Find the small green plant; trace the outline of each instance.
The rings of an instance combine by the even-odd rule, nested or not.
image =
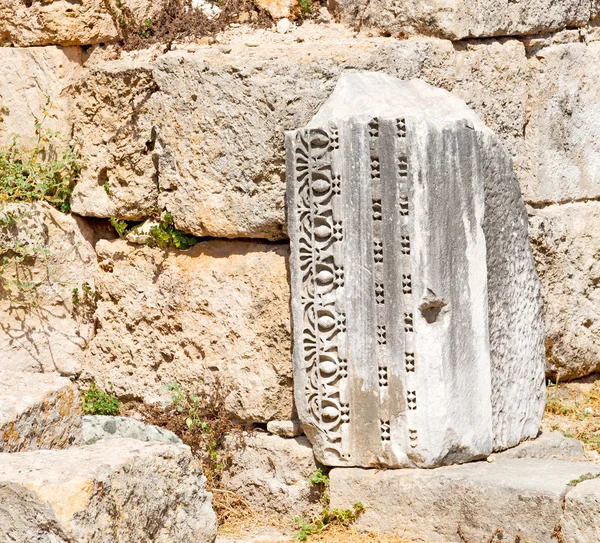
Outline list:
[[[143,22],[140,29],[138,31],[138,35],[143,38],[147,39],[151,37],[153,33],[152,26],[152,22],[149,18],[143,21]]]
[[[580,476],[579,478],[572,480],[568,483],[567,482],[568,486],[575,486],[583,481],[595,479],[600,477],[600,473],[592,473],[588,472]]]
[[[58,153],[52,147],[52,141],[58,135],[43,126],[47,119],[56,117],[52,112],[53,106],[51,97],[47,94],[41,118],[36,118],[34,125],[37,137],[36,145],[31,150],[18,145],[18,136],[13,136],[11,143],[6,147],[0,149],[0,202],[44,200],[66,214],[70,211],[70,198],[74,187],[80,178],[82,162],[78,154],[72,146]]]
[[[202,420],[201,413],[203,408],[201,400],[199,396],[194,394],[186,394],[178,383],[173,383],[168,385],[164,385],[163,389],[171,393],[171,403],[179,413],[186,415],[185,421],[187,428],[191,430],[196,427],[203,431],[210,429],[208,423]]]
[[[313,4],[312,0],[299,0],[299,4],[301,12],[304,16],[310,16],[312,12]]]
[[[83,415],[105,415],[114,416],[118,414],[120,407],[120,403],[115,396],[112,383],[109,383],[111,390],[110,392],[102,392],[93,381],[83,397]]]
[[[128,226],[129,226],[127,222],[123,220],[114,217],[110,217],[109,221],[121,239],[127,234]]]
[[[171,402],[164,405],[163,409],[170,405],[184,418],[186,428],[189,435],[200,434],[206,455],[204,465],[206,469],[205,474],[212,483],[217,482],[224,467],[219,454],[223,438],[230,424],[223,417],[225,395],[220,389],[220,381],[216,382],[212,396],[203,398],[195,394],[189,394],[182,389],[181,385],[175,383],[164,385],[163,389],[171,393]],[[205,415],[209,417],[211,421],[210,423]]]
[[[321,468],[318,468],[313,474],[310,478],[309,481],[312,485],[317,486],[329,486],[329,480],[328,476],[324,473]]]
[[[321,514],[309,520],[304,517],[294,518],[292,522],[298,531],[293,537],[300,541],[306,541],[310,535],[321,533],[330,526],[337,525],[347,527],[356,521],[360,515],[364,512],[364,507],[362,503],[358,502],[353,505],[353,509],[335,509],[323,508]]]
[[[103,188],[105,192],[108,196],[110,196],[112,195],[109,181],[105,181],[103,185]]]
[[[187,234],[175,228],[173,218],[171,212],[166,212],[158,225],[153,226],[150,231],[149,245],[162,248],[173,247],[182,250],[186,250],[198,242],[198,237]]]
[[[309,479],[310,483],[319,490],[320,497],[320,501],[325,508],[329,505],[329,478],[327,474],[323,472],[321,468],[318,468],[312,475]]]

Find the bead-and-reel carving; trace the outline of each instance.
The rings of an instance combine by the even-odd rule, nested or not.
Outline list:
[[[345,398],[344,383],[348,376],[348,367],[345,355],[346,315],[339,309],[337,291],[345,286],[344,270],[338,246],[343,240],[343,225],[339,200],[342,189],[341,173],[333,171],[332,153],[339,147],[337,127],[331,126],[329,130],[315,129],[296,132],[294,149],[295,161],[294,168],[297,196],[297,210],[300,228],[299,249],[299,259],[302,278],[302,300],[304,312],[304,327],[302,332],[303,360],[307,377],[305,390],[309,412],[313,418],[316,426],[322,430],[327,440],[326,450],[335,454],[341,459],[349,457],[342,441],[342,425],[350,423],[350,407]]]

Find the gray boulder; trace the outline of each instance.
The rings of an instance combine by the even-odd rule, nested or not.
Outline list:
[[[114,439],[127,438],[142,441],[153,441],[164,442],[174,444],[182,444],[182,442],[173,432],[157,426],[145,424],[132,418],[111,416],[85,416],[83,419],[83,440],[86,445],[91,445],[102,439]]]

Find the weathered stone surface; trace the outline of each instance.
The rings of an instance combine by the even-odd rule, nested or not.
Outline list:
[[[586,460],[584,448],[582,443],[575,439],[565,437],[561,432],[545,432],[535,439],[526,441],[513,448],[497,454],[491,457],[497,459],[524,458],[539,458],[552,459],[575,460]]]
[[[525,210],[508,156],[489,129],[457,97],[419,81],[403,82],[375,72],[346,72],[307,128],[287,133],[288,224],[291,243],[292,310],[294,325],[294,389],[298,413],[318,459],[326,465],[424,467],[473,460],[537,435],[544,405],[543,352],[540,288],[528,242]]]
[[[79,47],[40,47],[36,49],[0,47],[0,64],[2,68],[2,77],[0,81],[0,145],[7,145],[14,134],[19,136],[18,144],[28,147],[33,147],[37,140],[35,124],[36,118],[40,120],[44,119],[43,127],[59,133],[54,143],[59,147],[66,145],[71,137],[72,126],[71,113],[71,102],[67,90],[81,72],[82,55]],[[46,94],[52,101],[51,117],[44,116],[43,112],[46,107]]]
[[[81,404],[77,388],[67,379],[53,375],[33,374],[21,372],[0,371],[0,452],[20,452],[54,448],[59,449],[78,445],[82,442],[81,419]]]
[[[103,441],[95,445],[61,451],[42,451],[0,455],[0,540],[28,543],[35,541],[46,543],[99,543],[109,540],[117,542],[150,540],[162,543],[213,543],[217,532],[217,521],[211,506],[211,495],[205,491],[205,481],[200,466],[187,447],[154,442],[147,443],[124,439]]]
[[[561,205],[553,205],[538,209],[529,209],[530,236],[543,289],[546,337],[547,373],[550,378],[563,380],[584,376],[600,369],[600,202],[591,201]]]
[[[57,372],[69,376],[78,374],[81,368],[82,353],[93,332],[90,313],[94,311],[91,305],[73,303],[73,289],[78,288],[81,295],[83,284],[87,282],[93,292],[93,273],[97,258],[92,245],[93,233],[80,218],[63,214],[44,202],[5,204],[0,210],[0,215],[7,224],[0,229],[0,247],[23,246],[30,254],[21,263],[10,257],[2,272],[7,288],[0,292],[0,350],[3,354],[2,369],[39,372]]]
[[[454,40],[473,38],[514,35],[527,35],[585,26],[597,10],[593,3],[582,0],[483,0],[474,4],[468,0],[460,0],[453,2],[418,0],[375,0],[365,5],[355,0],[328,0],[332,10],[341,15],[342,20],[350,23],[360,21],[364,24],[373,25],[402,36],[409,34],[433,35]]]
[[[162,0],[87,0],[80,2],[72,2],[68,0],[51,0],[47,1],[35,0],[24,2],[17,0],[4,0],[0,5],[0,46],[85,45],[114,42],[124,37],[123,26],[132,23],[126,20],[126,14],[134,21],[141,22],[152,17],[162,4]]]
[[[54,45],[75,45],[99,43],[115,40],[119,35],[118,27],[103,0],[91,0],[79,3],[74,3],[67,0],[52,0],[48,2],[34,1],[27,3],[16,0],[4,0],[0,7],[0,45],[27,46]]]
[[[82,172],[82,179],[75,188],[72,200],[72,210],[82,215],[101,217],[115,217],[134,220],[144,218],[156,212],[158,195],[157,160],[154,151],[156,132],[153,122],[152,96],[156,89],[149,64],[124,60],[106,62],[100,67],[91,68],[74,86],[73,92],[75,97],[74,134],[81,142],[81,153],[86,159]]]
[[[103,106],[106,116],[98,132],[105,132],[108,141],[112,124],[136,126],[140,133],[121,131],[130,135],[118,148],[97,139],[93,131],[98,121],[92,114],[99,105],[86,109],[93,100],[79,97],[75,134],[90,134],[84,155],[92,157],[76,196],[75,208],[79,213],[100,216],[131,214],[148,193],[141,210],[151,210],[155,198],[149,177],[138,177],[139,188],[115,186],[114,190],[122,200],[120,207],[109,208],[99,179],[104,162],[117,165],[120,173],[129,164],[146,164],[149,159],[145,144],[155,128],[160,188],[159,208],[171,211],[178,228],[200,235],[278,239],[286,236],[284,210],[285,169],[282,132],[306,124],[330,93],[341,71],[350,67],[382,71],[405,79],[419,77],[453,92],[470,103],[492,129],[506,140],[511,149],[516,148],[525,123],[526,89],[516,83],[524,78],[527,66],[523,44],[515,40],[453,46],[451,42],[436,39],[399,41],[382,38],[354,38],[351,32],[338,25],[304,24],[293,32],[303,44],[271,32],[256,32],[262,47],[248,48],[242,38],[230,38],[231,53],[225,55],[219,48],[203,47],[194,52],[174,51],[159,58],[154,65],[154,80],[160,88],[140,109],[135,123],[129,118],[129,105]],[[95,66],[98,75],[87,78],[91,89],[97,79],[105,89],[97,92],[98,102],[121,104],[116,96],[123,91],[118,68],[126,75],[134,62],[118,61]],[[141,87],[132,96],[136,104],[144,94]],[[148,59],[136,62],[141,71],[148,69]],[[132,179],[136,176],[122,173],[121,178]],[[154,171],[148,166],[145,176]]]
[[[300,14],[300,7],[297,0],[257,0],[256,4],[267,11],[275,19],[287,18],[295,15]]]
[[[600,481],[597,479],[581,481],[567,493],[565,501],[564,516],[561,524],[564,540],[570,543],[597,543],[600,539]]]
[[[286,263],[287,247],[245,242],[212,241],[200,243],[187,251],[171,251],[131,245],[122,240],[98,242],[96,246],[100,269],[95,282],[100,293],[96,315],[97,331],[87,351],[84,377],[95,380],[102,389],[112,382],[116,393],[151,402],[170,399],[169,393],[160,387],[176,382],[191,394],[213,384],[218,375],[223,386],[232,389],[225,405],[233,415],[247,421],[266,421],[278,418],[291,418],[292,408],[289,302]]]
[[[134,439],[141,441],[156,441],[169,443],[182,444],[181,440],[172,432],[163,428],[157,426],[145,424],[133,418],[112,416],[92,416],[88,415],[83,417],[82,427],[83,435],[83,442],[87,445],[91,445],[102,439],[119,439],[123,438]]]
[[[303,434],[303,430],[300,421],[297,420],[281,421],[274,420],[267,423],[267,430],[269,433],[277,435],[281,437],[289,438],[296,437]]]
[[[573,199],[600,197],[600,116],[596,110],[600,95],[600,41],[587,44],[577,43],[555,45],[541,49],[529,58],[529,103],[528,120],[525,132],[524,171],[521,177],[525,200],[533,202],[561,202]]]
[[[235,436],[227,437],[225,452],[231,455],[232,464],[223,474],[223,484],[225,488],[235,492],[257,510],[266,510],[288,516],[296,516],[312,512],[319,507],[319,495],[317,489],[310,484],[309,479],[317,468],[310,443],[305,437],[289,439],[257,432],[241,439]]]
[[[458,542],[457,527],[459,522],[466,538],[475,541],[486,541],[499,528],[504,529],[504,539],[512,542],[518,533],[523,541],[534,541],[538,543],[552,543],[556,541],[551,534],[564,517],[562,507],[565,496],[568,504],[573,488],[567,484],[587,473],[600,474],[600,465],[584,462],[571,462],[560,460],[518,459],[491,463],[483,462],[438,468],[433,470],[411,469],[379,471],[352,468],[334,469],[330,472],[331,507],[348,508],[360,501],[366,509],[355,526],[362,531],[389,532],[408,537],[440,542]],[[582,525],[589,517],[585,510],[573,511]]]

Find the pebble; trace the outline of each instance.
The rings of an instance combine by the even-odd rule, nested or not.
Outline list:
[[[285,18],[284,18],[277,22],[277,32],[281,34],[284,34],[290,30],[292,26],[292,24],[289,19]]]

